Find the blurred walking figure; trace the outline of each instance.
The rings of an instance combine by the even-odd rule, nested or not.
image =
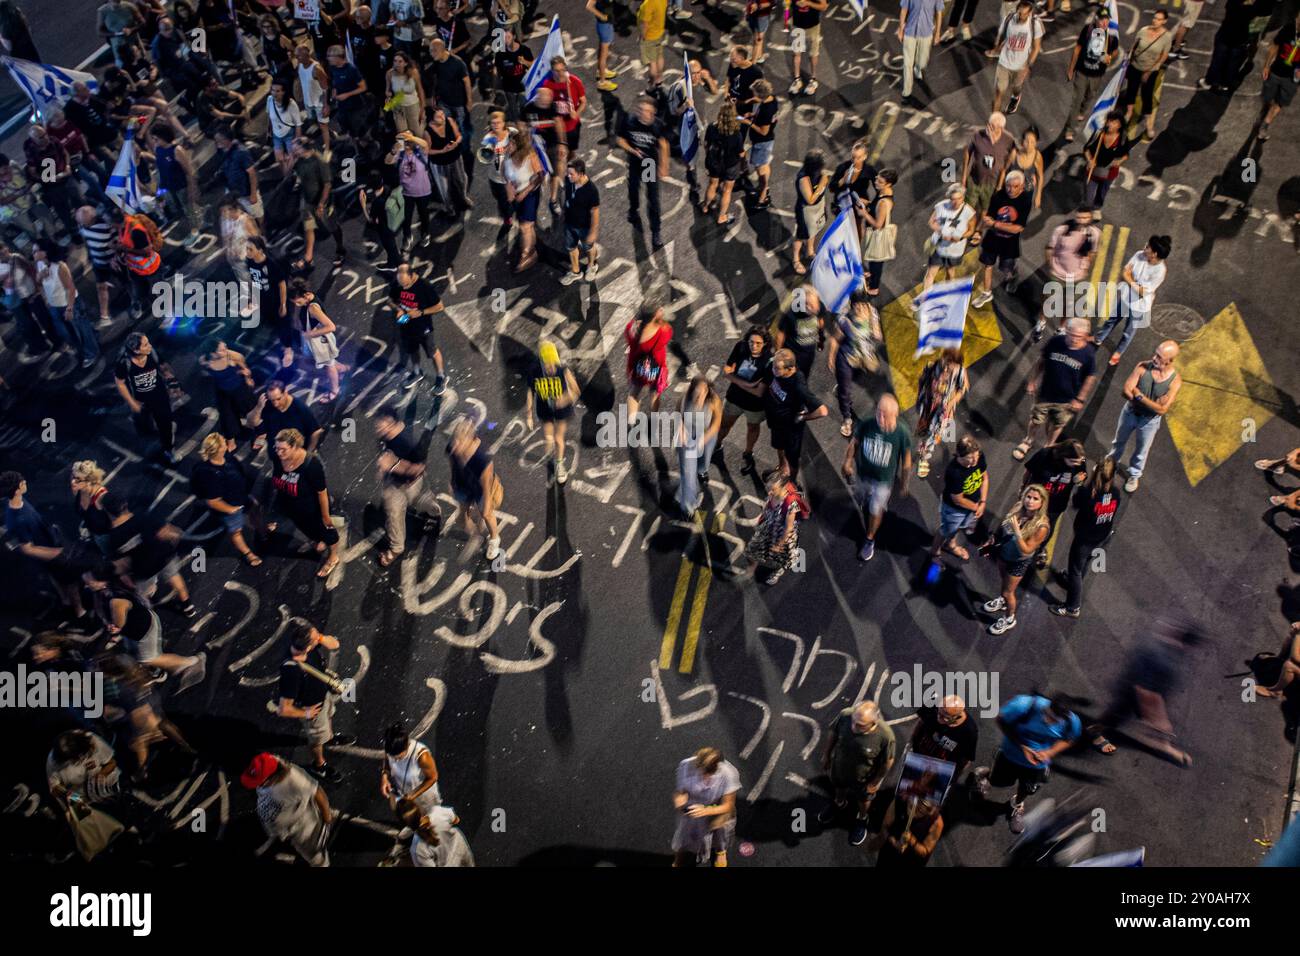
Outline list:
[[[441,517],[441,508],[424,483],[427,449],[404,423],[396,406],[384,405],[375,416],[375,428],[380,450],[376,465],[381,487],[381,500],[385,516],[387,547],[378,554],[380,566],[388,566],[405,552],[407,511],[414,507],[428,518],[436,520]]]
[[[738,771],[716,747],[699,748],[695,755],[680,762],[677,769],[673,805],[680,815],[672,841],[674,856],[673,866],[704,865],[726,868],[728,845],[734,833],[736,814],[736,794],[741,787]]]
[[[1083,730],[1081,721],[1062,697],[1050,699],[1034,694],[1016,696],[1003,707],[996,721],[1005,736],[991,768],[980,767],[975,772],[975,788],[980,797],[987,799],[990,788],[1017,788],[1008,806],[1010,831],[1016,834],[1024,832],[1025,801],[1047,781],[1052,760],[1073,745]]]
[[[503,486],[496,474],[493,461],[476,432],[476,427],[472,421],[462,418],[455,426],[447,450],[449,458],[451,491],[460,508],[466,532],[473,537],[485,531],[489,535],[485,555],[487,561],[493,561],[500,553],[500,536],[495,514],[503,500]]]
[[[916,407],[917,421],[914,438],[917,460],[917,475],[921,478],[927,477],[930,470],[929,462],[935,447],[954,418],[956,408],[970,388],[969,377],[964,367],[960,348],[946,348],[923,369],[919,381]]]
[[[1140,722],[1140,729],[1132,735],[1134,740],[1163,754],[1181,767],[1190,768],[1193,762],[1190,754],[1177,745],[1177,738],[1167,710],[1167,697],[1181,685],[1189,652],[1204,639],[1190,623],[1169,618],[1159,618],[1150,632],[1130,652],[1125,668],[1114,690],[1111,702],[1101,717],[1086,729],[1093,747],[1103,754],[1112,755],[1118,748],[1105,735],[1105,730],[1116,731],[1129,717],[1136,716]]]
[[[765,584],[775,584],[783,575],[786,570],[795,564],[798,550],[798,523],[808,518],[812,512],[794,482],[787,476],[778,471],[769,485],[767,499],[758,520],[755,532],[745,550],[745,556],[755,563],[755,570],[763,575],[759,579]]]
[[[684,515],[691,518],[704,499],[703,488],[708,480],[708,471],[723,416],[723,403],[707,378],[701,374],[691,381],[681,403],[677,453],[680,475],[676,502]]]
[[[398,815],[404,826],[414,832],[410,853],[413,865],[417,867],[474,867],[475,862],[466,838],[456,825],[461,821],[451,807],[437,806],[423,810],[413,802],[404,799],[398,803]]]
[[[268,753],[259,753],[239,777],[243,786],[256,792],[258,818],[271,839],[288,842],[311,867],[329,867],[327,842],[334,814],[323,788],[298,766]]]

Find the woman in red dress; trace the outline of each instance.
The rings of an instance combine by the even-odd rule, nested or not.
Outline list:
[[[641,397],[646,390],[652,390],[651,411],[658,411],[662,393],[668,383],[667,346],[672,337],[672,329],[665,316],[663,308],[659,307],[643,307],[636,318],[629,322],[624,333],[627,344],[628,408],[629,422],[638,414]]]

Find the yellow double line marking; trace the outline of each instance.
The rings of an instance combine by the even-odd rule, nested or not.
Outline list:
[[[1112,303],[1110,298],[1117,286],[1125,260],[1126,247],[1130,231],[1129,227],[1120,227],[1114,255],[1111,261],[1106,286],[1102,287],[1101,282],[1112,240],[1113,226],[1108,224],[1102,227],[1099,247],[1094,258],[1090,279],[1092,303],[1099,304],[1093,315],[1102,322],[1109,316]],[[1104,298],[1098,303],[1098,296],[1104,292]]]
[[[683,556],[665,626],[659,661],[660,670],[666,670],[671,668],[678,635],[696,565],[691,557],[689,544]],[[678,668],[679,673],[688,674],[693,670],[704,613],[712,577],[712,566],[709,554],[707,536],[702,542],[704,550],[704,563],[700,565],[698,582],[686,627],[685,638]],[[715,514],[711,533],[721,532],[726,520],[725,512]],[[696,515],[697,531],[704,533],[703,522],[698,511]]]

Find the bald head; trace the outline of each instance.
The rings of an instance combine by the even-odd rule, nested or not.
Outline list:
[[[1153,357],[1153,364],[1158,368],[1162,369],[1171,368],[1174,364],[1180,351],[1180,347],[1178,343],[1172,340],[1164,340],[1157,348]]]
[[[892,432],[898,424],[899,405],[895,396],[887,392],[878,401],[876,411],[876,422],[884,432]]]
[[[1007,120],[1005,114],[999,111],[995,111],[990,114],[987,123],[987,128],[991,134],[995,133],[999,135],[1005,130]]]
[[[960,695],[952,694],[944,697],[937,711],[937,716],[940,722],[946,726],[956,726],[963,722],[966,716],[966,705],[964,700]]]
[[[864,701],[854,709],[852,717],[853,730],[858,733],[869,733],[875,730],[880,721],[881,715],[879,707],[874,701]]]

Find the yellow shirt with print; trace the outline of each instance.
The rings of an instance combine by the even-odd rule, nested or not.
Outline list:
[[[642,39],[647,42],[653,42],[664,37],[667,5],[667,0],[644,0],[638,11],[638,22],[644,24],[644,33]]]

